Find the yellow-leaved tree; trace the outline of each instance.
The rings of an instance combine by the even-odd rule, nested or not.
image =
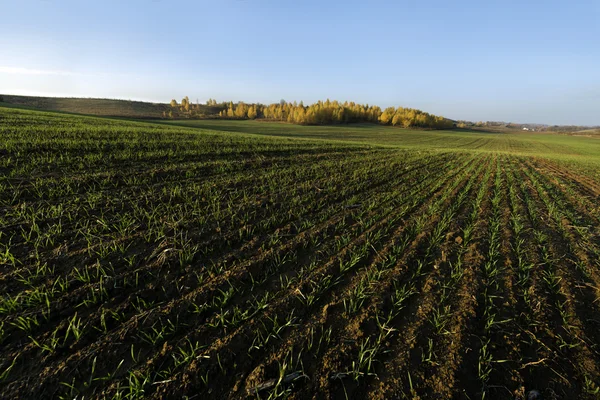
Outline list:
[[[255,105],[248,107],[247,115],[248,119],[255,119],[257,116],[257,110]]]

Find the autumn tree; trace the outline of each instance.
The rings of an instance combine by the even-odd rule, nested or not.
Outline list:
[[[187,95],[186,97],[182,99],[181,103],[181,107],[182,111],[189,111],[190,107],[189,99]]]
[[[236,107],[235,110],[234,115],[238,118],[243,119],[241,118],[246,118],[248,113],[248,106],[243,102],[239,102]]]
[[[384,112],[379,116],[379,120],[382,124],[386,125],[392,122],[395,113],[395,109],[393,107],[389,107],[384,110]]]
[[[255,119],[257,116],[257,109],[255,105],[248,107],[247,115],[248,119]]]
[[[287,102],[283,99],[278,103],[274,103],[269,105],[253,104],[226,102],[219,103],[211,98],[206,103],[207,105],[221,108],[221,110],[214,110],[212,115],[222,118],[235,119],[255,119],[259,117],[264,119],[308,125],[325,124],[341,124],[361,122],[379,123],[385,125],[401,126],[406,128],[411,127],[417,127],[437,129],[449,129],[454,127],[453,121],[415,109],[399,107],[389,107],[384,110],[377,106],[346,101],[342,103],[336,100],[318,101],[310,105],[305,105],[302,101]],[[190,105],[188,97],[181,100],[181,111],[187,111],[196,109],[200,110],[199,105]],[[173,99],[170,105],[177,106],[177,102]],[[200,118],[205,115],[197,114]]]

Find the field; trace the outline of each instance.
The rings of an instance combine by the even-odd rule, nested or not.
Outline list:
[[[0,94],[0,98],[3,98],[4,102],[1,106],[8,107],[27,108],[40,110],[93,115],[115,117],[120,117],[144,119],[151,118],[161,118],[163,111],[168,113],[172,108],[167,104],[160,104],[136,101],[107,99],[85,98],[66,98],[44,97],[27,96],[5,95]]]
[[[222,131],[290,138],[301,138],[354,143],[387,147],[421,150],[441,150],[450,151],[465,150],[471,152],[499,152],[517,155],[542,156],[556,160],[575,161],[579,164],[592,163],[595,169],[600,160],[600,142],[597,137],[590,135],[575,138],[560,134],[525,133],[518,131],[510,133],[495,133],[471,130],[427,130],[405,129],[369,124],[355,124],[327,126],[306,126],[272,122],[224,120],[163,120],[154,122],[168,125]]]
[[[346,127],[304,127],[256,122],[190,121],[186,127],[0,108],[0,398],[325,398],[465,398],[523,398],[533,388],[549,399],[598,398],[600,391],[600,167],[600,140],[595,138],[531,134],[491,134],[463,131],[414,131],[365,125]]]

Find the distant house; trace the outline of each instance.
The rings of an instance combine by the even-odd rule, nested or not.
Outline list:
[[[527,131],[529,131],[529,128],[525,127],[523,127],[522,130]]]

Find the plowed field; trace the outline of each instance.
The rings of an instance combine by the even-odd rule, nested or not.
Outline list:
[[[589,163],[577,169],[542,155],[523,155],[525,151],[461,150],[404,149],[335,142],[264,137],[42,113],[0,109],[0,398],[8,398],[338,398],[523,398],[533,388],[549,399],[597,398],[600,388],[600,184]]]

